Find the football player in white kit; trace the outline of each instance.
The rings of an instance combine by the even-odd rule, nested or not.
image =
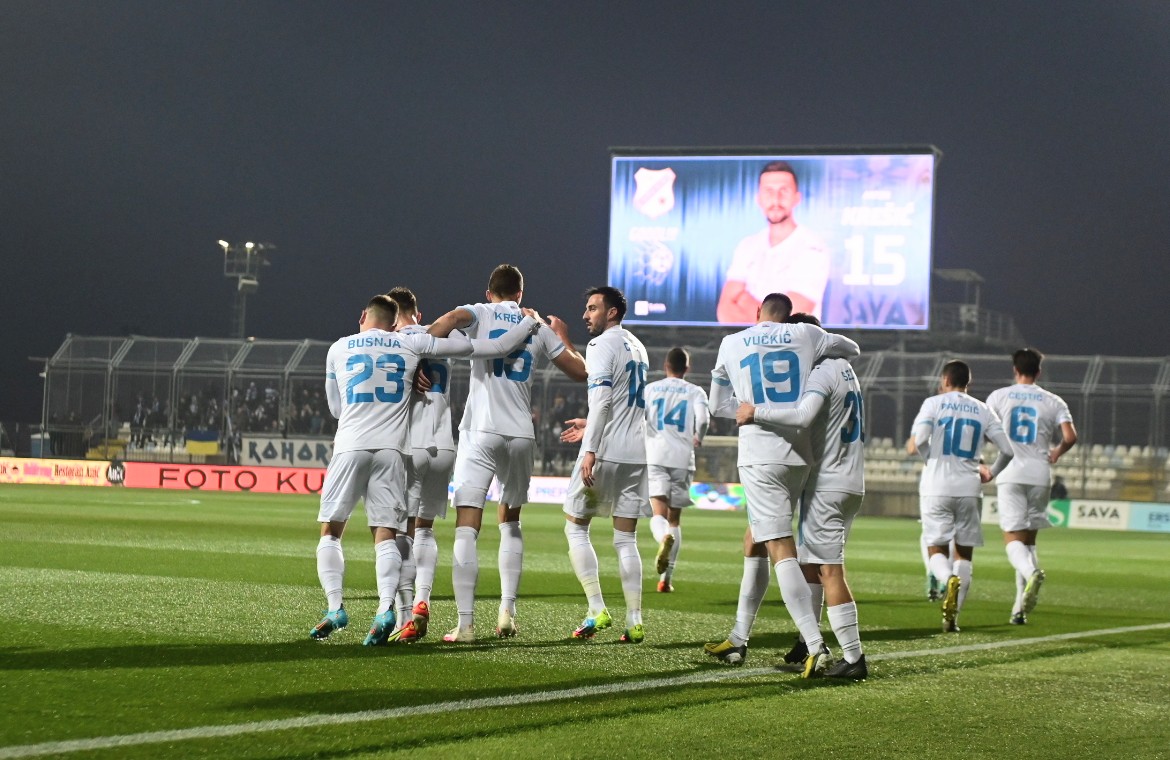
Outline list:
[[[987,405],[965,393],[971,378],[969,366],[961,361],[950,361],[943,366],[938,394],[925,400],[913,424],[912,432],[918,452],[925,462],[919,485],[922,530],[928,547],[931,572],[945,587],[942,606],[944,632],[959,632],[958,615],[971,585],[973,549],[983,544],[980,516],[981,485],[1000,473],[1013,457],[1010,444],[997,416]],[[1000,451],[991,469],[978,462],[984,440],[992,442]],[[954,540],[953,562],[947,550]]]
[[[682,510],[691,505],[690,489],[695,469],[695,448],[700,446],[709,426],[709,412],[707,395],[703,389],[683,379],[690,368],[689,353],[677,347],[669,350],[664,361],[666,378],[647,384],[645,389],[646,445],[650,500],[654,515],[650,523],[651,531],[659,547],[656,557],[656,572],[660,575],[657,590],[664,593],[673,591],[672,578],[681,545],[681,531],[680,522]]]
[[[397,540],[403,561],[397,597],[398,617],[396,629],[388,641],[410,643],[425,636],[430,616],[429,605],[439,551],[432,529],[436,518],[445,518],[448,504],[448,491],[456,450],[453,433],[450,403],[450,362],[443,358],[430,358],[420,362],[419,372],[430,380],[425,392],[417,387],[411,399],[411,465],[408,469],[407,489],[408,526],[407,533],[398,535]],[[386,293],[399,307],[397,331],[407,334],[427,332],[420,324],[421,315],[415,294],[406,287],[395,287]]]
[[[452,577],[459,624],[442,638],[450,643],[474,641],[474,603],[478,572],[477,539],[481,528],[484,505],[494,475],[503,487],[498,510],[501,537],[498,558],[501,586],[501,598],[495,634],[502,638],[516,635],[516,602],[522,569],[523,545],[519,513],[527,497],[534,459],[535,437],[530,403],[535,362],[545,358],[571,379],[584,382],[586,375],[584,359],[573,347],[566,324],[550,315],[549,328],[537,331],[526,344],[502,359],[473,361],[467,404],[462,418],[454,469],[456,519]],[[486,295],[489,302],[462,306],[437,319],[431,328],[442,334],[444,330],[459,329],[474,339],[498,335],[522,319],[519,303],[523,295],[524,281],[519,268],[501,264],[491,274]]]
[[[1022,625],[1036,604],[1045,575],[1038,565],[1036,550],[1037,530],[1050,526],[1046,514],[1051,484],[1051,465],[1076,444],[1077,434],[1067,404],[1058,396],[1036,385],[1043,357],[1037,350],[1026,348],[1013,352],[1012,360],[1015,385],[993,391],[987,399],[988,406],[1001,418],[1015,458],[997,477],[997,497],[1000,525],[1004,535],[1006,554],[1016,573],[1017,592],[1010,620],[1012,624]]]
[[[385,644],[395,622],[394,601],[402,559],[395,538],[406,529],[406,458],[409,454],[409,407],[410,383],[421,357],[486,355],[503,356],[513,351],[541,326],[537,317],[527,316],[500,338],[488,341],[470,341],[466,337],[440,338],[425,334],[401,334],[393,331],[397,321],[397,304],[385,295],[373,297],[359,316],[360,332],[340,339],[329,348],[326,364],[326,393],[330,411],[339,420],[332,458],[323,484],[318,519],[322,527],[317,552],[318,575],[329,606],[322,620],[309,632],[312,638],[323,639],[349,623],[343,603],[344,557],[340,540],[357,501],[364,498],[367,518],[374,539],[379,607],[365,645]]]
[[[792,432],[750,424],[740,429],[738,468],[744,488],[753,544],[763,543],[775,571],[785,606],[809,648],[801,676],[808,678],[819,675],[829,663],[829,654],[819,629],[819,612],[812,609],[811,590],[800,569],[792,527],[794,505],[803,490],[813,458],[809,432]],[[825,357],[854,358],[861,353],[856,343],[842,336],[830,334],[813,324],[784,324],[792,312],[792,301],[783,293],[773,293],[763,298],[756,325],[723,338],[712,374],[710,405],[715,416],[734,418],[741,401],[768,408],[796,408],[814,363]],[[756,586],[760,575],[751,546],[746,546],[744,585]],[[745,645],[747,636],[738,611],[736,627],[728,641],[739,639],[735,646]],[[704,647],[709,654],[720,657],[719,645]],[[746,594],[741,584],[741,603]]]
[[[864,406],[860,385],[851,364],[843,359],[824,359],[810,373],[798,408],[794,409],[765,408],[742,402],[736,414],[737,425],[754,424],[810,429],[815,460],[802,495],[799,526],[798,559],[813,593],[812,607],[819,618],[822,598],[827,602],[829,623],[843,651],[843,659],[825,670],[825,676],[864,680],[869,675],[859,635],[857,608],[845,576],[844,549],[853,520],[860,510],[864,496]],[[786,662],[802,662],[808,655],[806,644],[799,639],[796,648],[785,657]],[[811,315],[794,314],[790,322],[820,323]]]
[[[624,643],[641,643],[645,636],[642,615],[642,564],[636,541],[637,520],[651,516],[646,460],[645,387],[649,365],[643,343],[621,325],[628,305],[622,291],[609,286],[589,288],[583,320],[592,337],[585,354],[588,373],[588,418],[570,420],[561,438],[566,442],[583,442],[570,478],[564,509],[570,561],[586,595],[589,609],[584,621],[573,631],[572,638],[587,639],[613,624],[601,591],[597,556],[590,538],[590,523],[594,516],[613,516],[614,540],[626,609],[626,628],[619,640]]]

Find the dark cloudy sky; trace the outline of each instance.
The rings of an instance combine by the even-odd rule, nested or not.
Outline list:
[[[431,314],[480,296],[491,266],[509,260],[526,271],[531,305],[576,319],[581,288],[605,280],[610,146],[934,144],[946,154],[937,174],[935,267],[973,268],[986,277],[984,304],[1013,314],[1027,338],[1047,352],[1164,355],[1170,219],[1165,200],[1170,167],[1170,4],[1162,1],[931,2],[585,3],[387,3],[1,0],[0,5],[0,420],[37,420],[41,385],[27,357],[53,352],[66,334],[226,335],[232,297],[216,239],[272,241],[280,247],[249,306],[248,333],[263,337],[332,339],[352,328],[359,307],[372,288],[412,285]]]

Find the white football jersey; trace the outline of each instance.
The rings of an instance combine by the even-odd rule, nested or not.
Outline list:
[[[633,334],[618,324],[606,330],[588,344],[585,357],[588,380],[589,420],[582,443],[582,451],[595,453],[598,459],[613,462],[645,464],[647,458],[645,439],[645,380],[649,367],[645,348]],[[610,404],[603,425],[599,425],[598,410],[607,399]]]
[[[565,345],[551,329],[544,326],[519,349],[500,359],[471,359],[471,375],[465,412],[460,424],[460,431],[482,431],[506,436],[535,439],[531,405],[531,388],[536,360],[543,358],[550,361],[564,351]],[[461,306],[473,315],[473,322],[463,330],[469,337],[483,339],[497,337],[520,322],[523,316],[517,303],[512,300],[498,303],[484,303]]]
[[[425,334],[408,334],[372,329],[339,339],[328,350],[326,365],[327,395],[340,399],[341,405],[338,426],[334,442],[334,454],[357,450],[392,449],[407,453],[410,448],[409,431],[410,427],[411,381],[421,356],[434,348],[435,337]]]
[[[864,408],[860,385],[851,365],[844,359],[826,359],[814,367],[809,376],[805,393],[819,394],[825,398],[825,405],[811,429],[813,452],[818,461],[810,474],[807,489],[814,491],[825,491],[864,494]]]
[[[712,408],[714,413],[734,417],[735,408],[717,409],[716,398],[727,394],[716,386],[730,387],[736,399],[767,408],[794,408],[798,403],[810,372],[818,359],[828,356],[853,358],[859,355],[856,344],[846,338],[828,333],[813,324],[761,322],[722,339],[712,376]],[[809,465],[814,461],[808,431],[783,431],[758,425],[747,425],[739,429],[738,465],[770,464]]]
[[[1034,384],[1017,384],[991,392],[986,404],[1000,417],[1015,457],[998,476],[996,482],[1048,486],[1051,481],[1051,468],[1048,458],[1050,448],[1061,439],[1061,424],[1073,421],[1067,404],[1058,396]]]
[[[421,371],[425,371],[433,384],[426,394],[412,393],[410,412],[411,436],[411,447],[417,449],[434,448],[440,450],[455,451],[450,402],[450,384],[451,368],[449,360],[442,358],[427,358],[422,361]],[[426,327],[419,325],[409,325],[401,330],[401,334],[426,334]]]
[[[694,439],[709,420],[708,400],[704,389],[681,378],[669,377],[647,384],[644,393],[646,420],[646,463],[665,467],[695,469]]]
[[[984,403],[962,392],[952,391],[927,398],[913,424],[913,434],[917,434],[920,427],[929,427],[930,433],[928,457],[920,479],[919,492],[921,496],[978,497],[982,492],[979,473],[980,451],[985,440],[989,440],[1002,451],[1010,451],[1010,443],[995,413]]]

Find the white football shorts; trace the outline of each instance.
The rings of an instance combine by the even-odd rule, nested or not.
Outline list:
[[[459,441],[454,468],[454,506],[468,506],[483,509],[493,476],[499,479],[502,489],[500,501],[514,508],[522,506],[527,500],[533,465],[534,440],[479,431],[464,431]]]
[[[1035,530],[1051,527],[1046,514],[1050,490],[1048,486],[1008,483],[997,485],[997,507],[999,514],[1000,527],[1005,532]]]
[[[844,548],[853,521],[861,509],[864,495],[827,491],[818,491],[802,497],[798,533],[797,550],[800,563],[844,565]]]
[[[406,459],[401,452],[391,449],[345,451],[335,455],[329,463],[321,492],[321,500],[318,522],[343,522],[348,521],[358,501],[364,499],[368,525],[372,527],[383,527],[401,531],[406,529],[407,512],[406,491]]]
[[[692,506],[690,495],[690,489],[693,478],[693,471],[687,468],[679,468],[650,464],[648,468],[649,493],[651,497],[661,498],[667,501],[669,506],[673,508],[684,508]]]
[[[948,546],[953,539],[957,545],[976,547],[984,545],[981,524],[981,497],[920,496],[920,507],[923,537],[927,546]]]
[[[808,465],[757,464],[739,466],[739,472],[747,504],[748,519],[754,542],[758,543],[774,539],[794,536],[792,526],[795,505],[798,501],[808,476],[809,469]]]
[[[581,475],[582,453],[573,467],[563,512],[577,518],[607,517],[650,518],[652,514],[649,499],[647,465],[596,460],[593,470],[594,486],[588,489],[584,484]]]
[[[449,490],[455,459],[455,452],[450,450],[414,448],[412,452],[411,468],[408,477],[407,505],[409,517],[430,520],[445,518],[448,506]]]

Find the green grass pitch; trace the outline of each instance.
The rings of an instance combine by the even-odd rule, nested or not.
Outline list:
[[[987,526],[959,634],[941,634],[938,606],[925,601],[915,521],[861,518],[856,524],[847,557],[872,676],[862,684],[807,681],[775,668],[793,639],[793,627],[772,584],[743,668],[724,667],[701,653],[702,642],[723,640],[733,622],[741,568],[742,514],[686,512],[675,594],[656,594],[648,524],[638,532],[645,572],[646,643],[619,645],[620,624],[585,643],[567,638],[586,610],[583,595],[569,565],[559,508],[533,504],[524,513],[526,552],[516,640],[492,640],[498,591],[495,565],[499,534],[490,523],[480,536],[479,642],[447,646],[437,639],[456,620],[450,585],[451,520],[437,524],[440,553],[431,634],[417,645],[366,649],[360,644],[376,605],[372,548],[360,510],[346,542],[349,627],[322,644],[306,638],[324,605],[315,574],[316,504],[314,498],[191,492],[0,486],[0,707],[0,759],[48,754],[82,758],[232,757],[281,758],[367,758],[419,751],[430,757],[1038,757],[1170,757],[1170,627],[1148,627],[1170,622],[1170,536],[1053,529],[1041,535],[1040,558],[1049,580],[1027,627],[1007,625],[1014,585],[997,530]],[[608,523],[598,520],[593,529],[608,606],[619,622],[625,613]],[[1064,634],[1143,626],[1148,628],[1060,638]]]

